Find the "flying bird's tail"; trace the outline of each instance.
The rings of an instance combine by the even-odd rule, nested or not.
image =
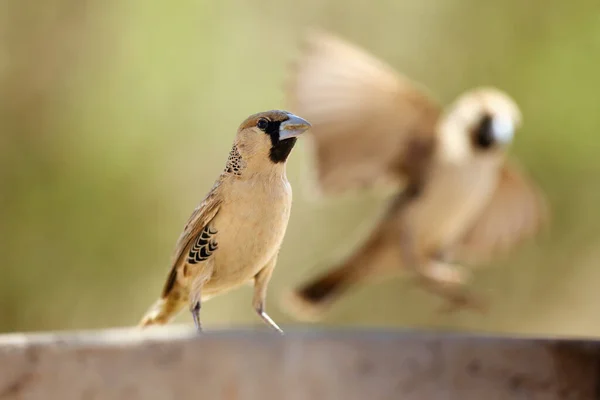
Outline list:
[[[318,320],[331,304],[356,282],[354,270],[355,266],[352,264],[345,264],[327,272],[296,288],[287,294],[285,301],[286,307],[290,313],[300,320],[311,321]]]
[[[174,298],[171,296],[166,296],[159,299],[150,307],[138,325],[141,328],[153,325],[164,325],[172,320],[186,303]]]
[[[394,223],[395,219],[390,217],[390,213],[397,209],[396,199],[391,207],[376,224],[369,234],[367,240],[352,253],[331,269],[289,292],[284,300],[284,305],[290,313],[300,320],[309,321],[319,320],[326,310],[347,291],[356,285],[366,281],[384,280],[399,273],[402,268],[401,252],[398,248],[400,240]]]

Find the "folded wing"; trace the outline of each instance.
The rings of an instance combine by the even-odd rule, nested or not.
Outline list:
[[[182,267],[186,262],[194,264],[202,261],[210,255],[205,252],[209,250],[211,254],[217,247],[216,236],[216,231],[213,232],[209,225],[220,209],[222,201],[219,192],[219,188],[222,178],[221,176],[215,183],[213,187],[199,206],[194,210],[177,242],[175,250],[173,254],[171,268],[168,279],[163,288],[163,297],[166,297],[171,291],[176,283],[178,269]],[[209,236],[207,240],[207,246],[203,246],[203,233]],[[200,254],[201,246],[205,250]],[[197,251],[193,246],[198,245]]]

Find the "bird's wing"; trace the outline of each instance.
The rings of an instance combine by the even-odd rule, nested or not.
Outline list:
[[[209,224],[218,213],[222,203],[222,199],[219,193],[219,189],[222,182],[222,176],[215,183],[212,188],[201,203],[196,207],[185,226],[184,229],[177,242],[171,265],[171,270],[168,278],[163,290],[163,297],[169,294],[175,284],[177,277],[177,270],[186,263],[196,263],[202,261],[207,257],[206,250],[210,253],[216,249],[217,244],[215,236],[216,232],[212,230]]]
[[[458,247],[457,258],[463,262],[474,263],[487,262],[493,256],[501,252],[506,252],[516,245],[537,233],[548,220],[549,214],[549,209],[545,198],[537,186],[513,163],[506,163],[501,170],[498,184],[494,193],[480,216],[464,237]]]
[[[299,59],[293,64],[286,89],[287,100],[291,109],[311,122],[312,126],[310,135],[318,189],[325,195],[337,194],[349,190],[369,187],[379,183],[396,184],[406,182],[404,164],[415,165],[415,161],[404,158],[417,158],[429,154],[436,122],[441,112],[441,106],[416,83],[395,72],[392,68],[365,51],[338,38],[320,31],[313,30],[308,33]]]

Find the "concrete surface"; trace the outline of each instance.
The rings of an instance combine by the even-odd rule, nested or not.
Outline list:
[[[146,399],[228,399],[260,400],[341,399],[381,400],[386,399],[420,400],[447,399],[476,400],[517,399],[599,399],[598,382],[600,363],[596,344],[592,342],[500,338],[414,332],[338,331],[290,331],[283,337],[267,332],[211,332],[198,337],[191,327],[173,326],[141,332],[135,329],[117,329],[91,332],[0,335],[0,399]]]

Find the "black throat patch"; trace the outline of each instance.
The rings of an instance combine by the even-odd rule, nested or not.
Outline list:
[[[271,121],[268,125],[265,133],[269,135],[271,140],[272,145],[269,156],[270,160],[275,163],[281,163],[286,161],[298,138],[291,138],[280,141],[279,137],[279,133],[280,127],[282,121]]]
[[[491,115],[486,115],[480,120],[479,124],[474,131],[472,135],[473,143],[477,148],[483,149],[487,149],[493,146],[495,142],[492,126],[493,121]]]

